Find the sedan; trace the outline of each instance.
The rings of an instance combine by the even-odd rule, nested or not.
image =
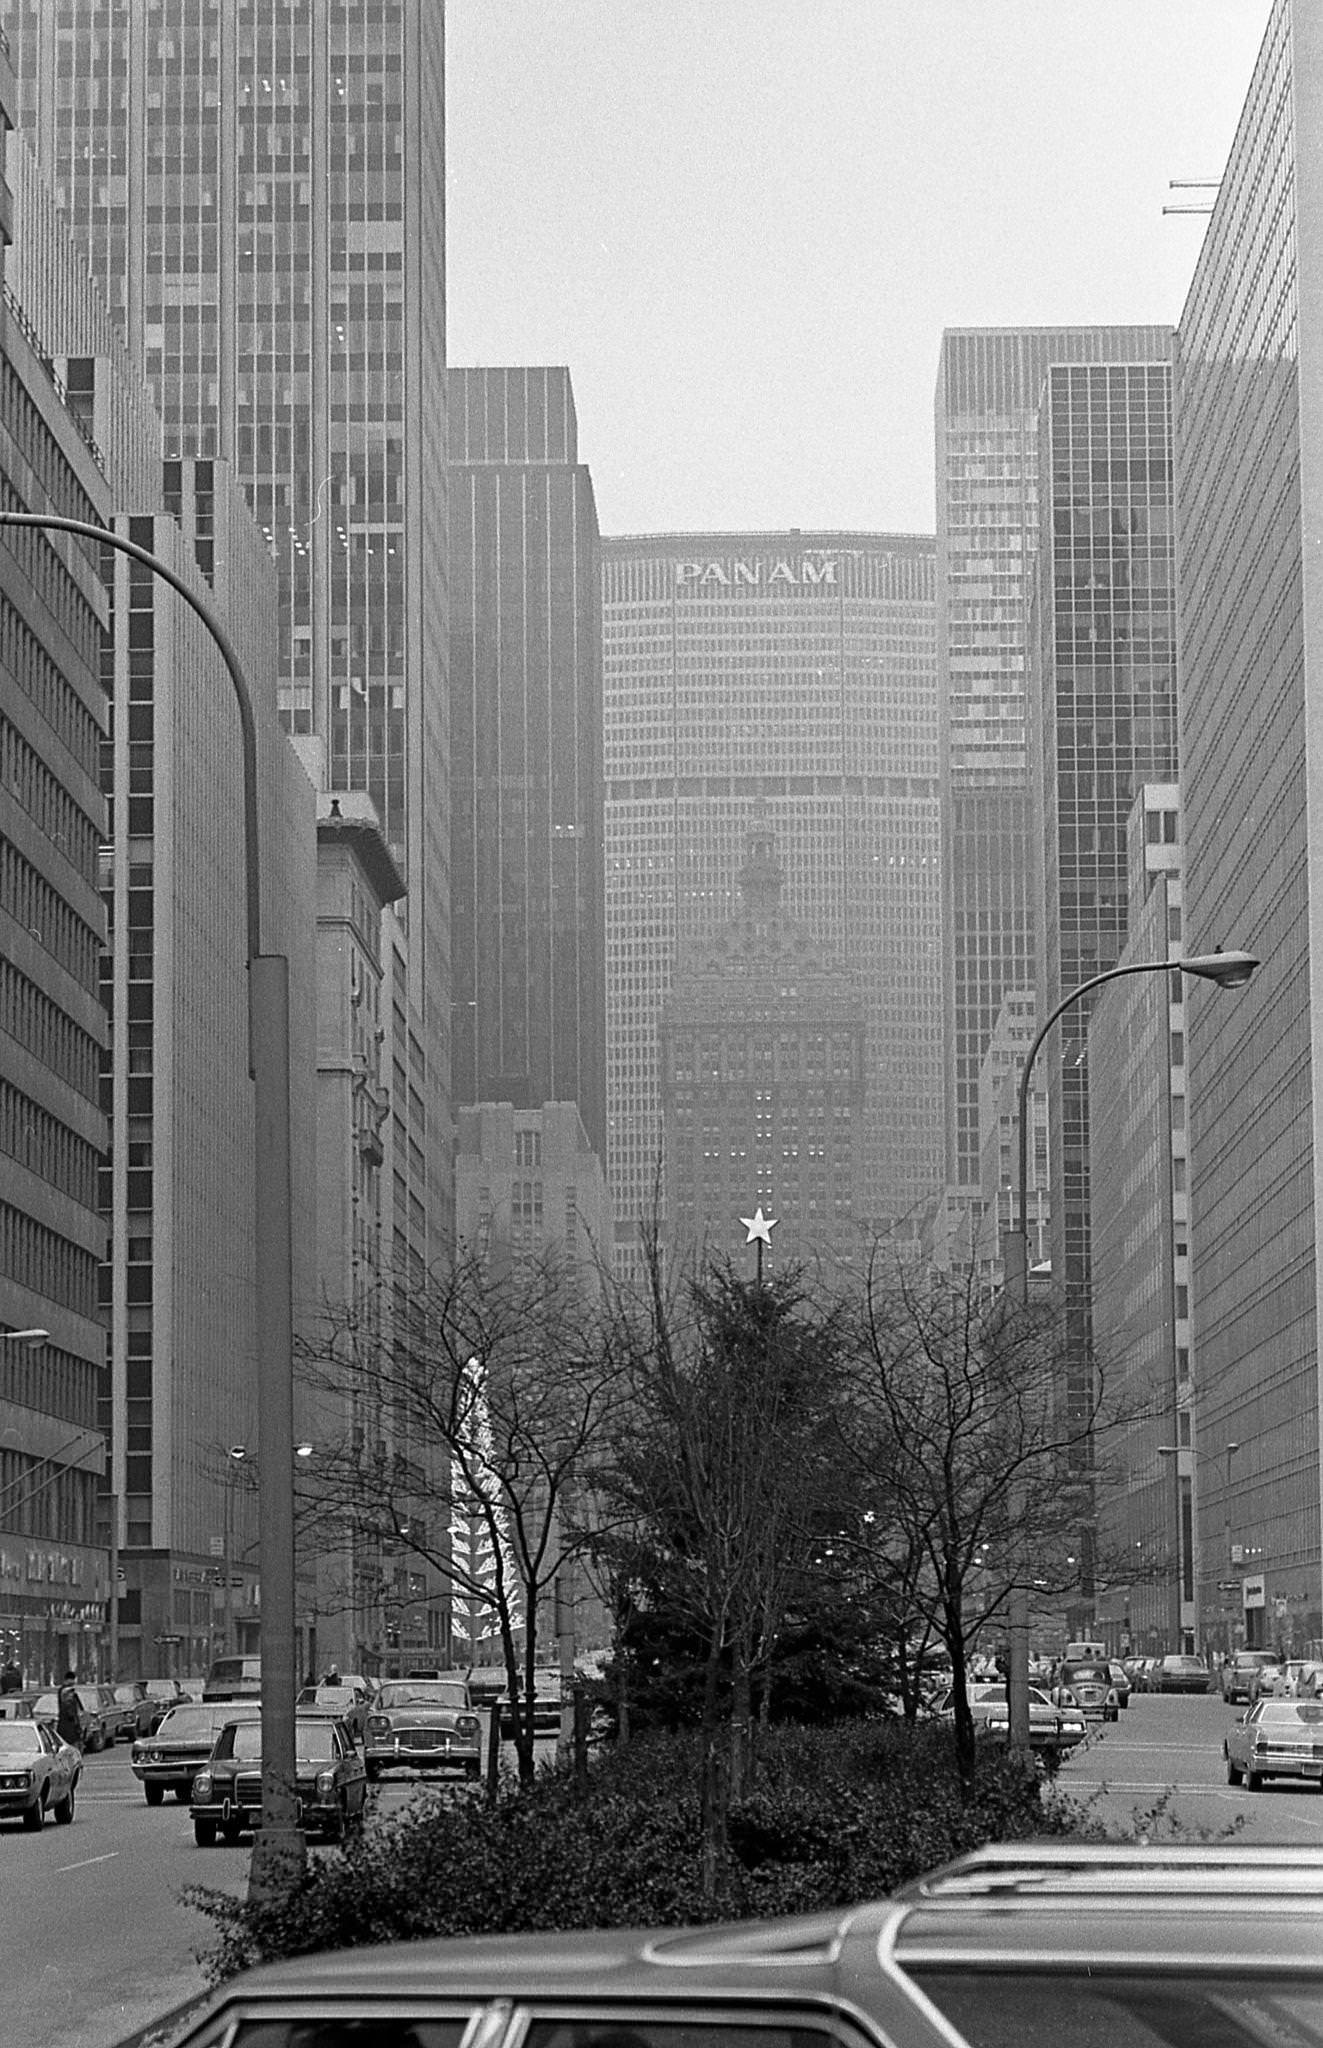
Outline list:
[[[116,1736],[131,1741],[149,1732],[153,1722],[155,1703],[147,1696],[144,1681],[137,1680],[118,1683],[109,1688],[117,1721]]]
[[[296,1709],[317,1711],[342,1721],[356,1741],[362,1740],[368,1712],[369,1696],[366,1689],[344,1683],[323,1683],[302,1688],[296,1696]]]
[[[295,1721],[295,1781],[300,1826],[338,1842],[362,1824],[366,1790],[365,1768],[347,1732],[337,1720],[306,1718]],[[191,1807],[195,1839],[200,1848],[214,1844],[218,1834],[231,1843],[261,1822],[262,1732],[260,1720],[229,1720],[219,1733],[210,1759],[193,1780]]]
[[[1263,1675],[1269,1667],[1277,1668],[1281,1661],[1274,1652],[1250,1650],[1236,1652],[1222,1667],[1219,1684],[1224,1701],[1230,1703],[1238,1701],[1251,1702],[1256,1693],[1255,1680]]]
[[[1108,1667],[1112,1684],[1116,1692],[1120,1709],[1125,1710],[1129,1705],[1132,1687],[1129,1675],[1121,1661],[1110,1659]]]
[[[1042,1690],[1031,1686],[1029,1690],[1030,1747],[1050,1759],[1067,1752],[1085,1739],[1087,1728],[1083,1714],[1075,1708],[1056,1707]],[[978,1728],[994,1738],[1005,1740],[1009,1734],[1009,1713],[1007,1689],[1003,1683],[976,1683],[967,1688],[971,1713]],[[936,1709],[939,1718],[954,1721],[954,1695],[947,1693]]]
[[[181,1804],[189,1799],[194,1777],[210,1757],[218,1734],[227,1723],[238,1718],[258,1719],[260,1702],[187,1703],[169,1710],[153,1734],[133,1742],[130,1768],[143,1785],[147,1805],[160,1806],[169,1790]]]
[[[410,1679],[383,1683],[368,1715],[364,1740],[364,1755],[368,1780],[376,1781],[383,1771],[398,1768],[453,1771],[475,1780],[481,1773],[481,1722],[472,1705],[467,1683],[454,1679]]]
[[[82,1767],[80,1752],[57,1735],[52,1725],[34,1720],[0,1722],[0,1815],[20,1815],[25,1829],[39,1830],[48,1811],[52,1811],[58,1823],[67,1824],[74,1819],[75,1797]]]
[[[1163,1656],[1155,1676],[1154,1689],[1160,1693],[1206,1693],[1212,1688],[1209,1670],[1203,1658],[1196,1655],[1176,1653]]]
[[[1302,1778],[1323,1787],[1323,1701],[1268,1698],[1258,1702],[1236,1721],[1223,1741],[1227,1782],[1238,1786],[1243,1779],[1249,1792],[1257,1791],[1270,1776]]]

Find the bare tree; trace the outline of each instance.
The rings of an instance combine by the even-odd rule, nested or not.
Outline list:
[[[976,1738],[966,1685],[967,1654],[979,1634],[1006,1613],[1013,1591],[1022,1590],[1039,1600],[1062,1597],[1083,1583],[1092,1495],[1105,1473],[1105,1448],[1122,1419],[1110,1408],[1096,1360],[1082,1362],[1067,1348],[1050,1307],[1019,1307],[983,1296],[973,1275],[951,1277],[882,1268],[873,1261],[862,1303],[854,1399],[838,1411],[842,1457],[854,1471],[865,1511],[854,1523],[855,1569],[892,1590],[908,1627],[935,1629],[951,1659],[957,1750],[963,1782],[972,1783]]]
[[[340,1433],[317,1458],[315,1508],[327,1529],[349,1529],[425,1561],[450,1583],[459,1611],[475,1635],[486,1616],[504,1666],[521,1779],[531,1779],[535,1767],[533,1701],[542,1607],[569,1560],[588,1545],[594,1524],[587,1505],[603,1433],[623,1388],[622,1372],[570,1265],[554,1257],[509,1262],[494,1271],[482,1257],[464,1253],[414,1284],[392,1285],[386,1302],[328,1310],[316,1338],[301,1347],[300,1374],[322,1413],[342,1417]]]

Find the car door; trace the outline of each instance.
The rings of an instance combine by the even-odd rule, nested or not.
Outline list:
[[[347,1816],[356,1817],[362,1813],[366,1794],[366,1770],[360,1750],[337,1725],[332,1731],[337,1751],[337,1765],[344,1788],[344,1806]]]

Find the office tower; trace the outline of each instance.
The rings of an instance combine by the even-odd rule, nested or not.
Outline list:
[[[596,515],[590,472],[578,461],[576,416],[568,371],[562,368],[475,368],[449,372],[450,518],[452,1093],[456,1104],[508,1101],[523,1111],[548,1102],[576,1102],[594,1150],[606,1157],[605,998],[602,886],[601,648]]]
[[[1109,984],[1093,1007],[1088,1044],[1090,1118],[1098,1137],[1091,1154],[1093,1326],[1112,1411],[1124,1419],[1118,1435],[1099,1448],[1103,1479],[1098,1501],[1100,1572],[1097,1618],[1113,1651],[1152,1654],[1228,1640],[1217,1626],[1217,1606],[1196,1613],[1194,1538],[1195,1385],[1191,1364],[1187,1069],[1182,977],[1141,974]],[[1182,952],[1182,861],[1177,785],[1146,784],[1135,798],[1128,827],[1128,933],[1121,964],[1179,958]]]
[[[1323,900],[1323,791],[1317,771],[1323,606],[1316,555],[1323,459],[1323,197],[1313,172],[1323,140],[1323,19],[1315,6],[1276,0],[1179,325],[1175,401],[1183,816],[1186,858],[1186,923],[1192,950],[1245,945],[1265,963],[1241,995],[1191,987],[1187,996],[1191,1099],[1190,1168],[1197,1229],[1192,1241],[1202,1613],[1217,1614],[1220,1582],[1234,1583],[1231,1640],[1299,1645],[1320,1635],[1319,1270],[1315,1240],[1320,1197],[1323,1054],[1318,907]]]
[[[20,83],[20,122],[160,408],[167,456],[230,463],[276,560],[275,639],[280,704],[288,730],[320,739],[324,788],[368,791],[408,885],[409,976],[427,1027],[427,1148],[406,1170],[434,1237],[449,1227],[449,1042],[443,142],[443,0],[295,0],[277,7],[255,0],[6,0],[3,13]]]
[[[457,1114],[456,1194],[458,1237],[470,1253],[497,1263],[555,1255],[573,1270],[585,1301],[597,1298],[601,1261],[610,1257],[613,1217],[602,1167],[575,1103],[546,1103],[535,1109],[519,1109],[504,1101],[462,1107]]]
[[[109,1449],[98,1528],[124,1576],[102,1655],[125,1673],[205,1670],[228,1589],[215,1585],[228,1529],[241,1611],[255,1609],[254,1496],[237,1490],[226,1447],[254,1441],[254,1143],[247,1007],[246,847],[239,714],[232,684],[208,631],[161,578],[108,549],[99,564],[108,602],[99,676],[114,711],[98,764],[106,811],[98,875],[110,945],[96,964],[109,1032],[100,1063],[100,1104],[110,1117],[110,1151],[100,1169],[102,1358],[98,1419]],[[16,235],[6,272],[23,315],[104,478],[104,522],[166,563],[224,623],[250,684],[258,738],[263,944],[290,959],[295,1291],[300,1303],[313,1298],[311,1189],[315,994],[312,955],[313,791],[278,723],[273,683],[275,576],[264,545],[225,464],[208,458],[161,464],[161,427],[148,395],[20,136],[11,143]]]
[[[860,975],[826,958],[810,932],[781,909],[783,878],[774,831],[757,814],[746,839],[746,857],[737,877],[742,903],[737,915],[682,955],[659,1025],[668,1241],[678,1249],[734,1254],[746,1241],[738,1219],[758,1206],[778,1221],[774,1258],[846,1260],[861,1250],[866,1008]]]
[[[1019,1093],[1025,1057],[1036,1034],[1037,1007],[1034,990],[1017,990],[1006,993],[980,1071],[980,1186],[976,1220],[969,1235],[981,1277],[989,1287],[1001,1287],[1005,1279],[1003,1248],[1010,1232],[1018,1227],[1018,1151]],[[1048,1105],[1044,1068],[1036,1061],[1029,1092],[1027,1257],[1031,1273],[1051,1259],[1048,1240],[1049,1156]]]
[[[825,951],[860,970],[867,1004],[863,1217],[872,1230],[909,1229],[918,1204],[942,1178],[941,917],[931,541],[920,536],[790,532],[609,538],[602,541],[608,1062],[608,1169],[623,1267],[655,1202],[662,1130],[657,1025],[682,949],[706,942],[738,909],[737,877],[754,817],[766,818],[784,855],[787,912],[809,928]]]
[[[936,396],[938,674],[942,716],[943,859],[948,962],[945,995],[948,1177],[955,1187],[975,1191],[979,1176],[979,1071],[1005,993],[1036,985],[1030,803],[1025,746],[1025,642],[1028,595],[1038,536],[1038,407],[1047,370],[1052,363],[1169,360],[1171,330],[1158,327],[950,330],[943,335]]]
[[[1050,367],[1039,411],[1039,547],[1029,602],[1027,714],[1036,860],[1040,867],[1039,1016],[1045,1018],[1077,987],[1115,965],[1125,941],[1128,913],[1126,823],[1141,784],[1174,779],[1176,764],[1176,672],[1169,365],[1141,363]],[[1051,1137],[1050,1236],[1054,1287],[1066,1311],[1069,1338],[1078,1342],[1080,1373],[1090,1333],[1088,1018],[1092,997],[1068,1008],[1052,1044],[1044,1047]]]
[[[70,1664],[89,1675],[97,1668],[110,1588],[107,1555],[97,1536],[106,1448],[98,1408],[105,1342],[97,1314],[97,1273],[105,1242],[96,1183],[108,1126],[98,1098],[98,1072],[107,1027],[97,988],[106,925],[98,893],[105,815],[97,775],[109,711],[100,674],[100,642],[107,606],[93,559],[68,539],[0,528],[0,1048],[0,1659],[16,1662],[30,1682],[44,1682]],[[95,521],[108,517],[113,500],[100,466],[15,301],[1,327],[4,503]],[[0,49],[0,127],[12,120],[16,95],[7,55]],[[21,237],[26,226],[11,198],[0,141],[0,213]]]

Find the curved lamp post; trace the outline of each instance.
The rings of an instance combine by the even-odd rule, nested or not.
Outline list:
[[[1018,1092],[1018,1207],[1011,1241],[1018,1247],[1013,1261],[1015,1289],[1022,1306],[1029,1301],[1028,1190],[1028,1139],[1029,1097],[1033,1063],[1049,1031],[1065,1011],[1094,990],[1114,980],[1138,974],[1168,974],[1173,971],[1209,980],[1226,990],[1245,987],[1260,963],[1257,957],[1244,951],[1219,952],[1117,966],[1087,980],[1068,993],[1054,1008],[1036,1033],[1024,1060]],[[1008,1738],[1011,1744],[1028,1747],[1030,1735],[1028,1691],[1028,1593],[1023,1587],[1013,1590],[1008,1605],[1010,1644],[1008,1691]]]
[[[295,1737],[291,1175],[290,1168],[288,958],[262,951],[257,739],[252,697],[232,642],[217,618],[175,570],[147,550],[108,528],[60,515],[0,510],[0,526],[60,531],[129,556],[172,587],[204,625],[224,660],[237,700],[242,742],[250,1074],[254,1084],[255,1140],[255,1329],[259,1440],[266,1476],[260,1495],[259,1552],[262,1587],[262,1825],[255,1838],[250,1874],[251,1895],[276,1899],[295,1881],[307,1855],[295,1794]]]

